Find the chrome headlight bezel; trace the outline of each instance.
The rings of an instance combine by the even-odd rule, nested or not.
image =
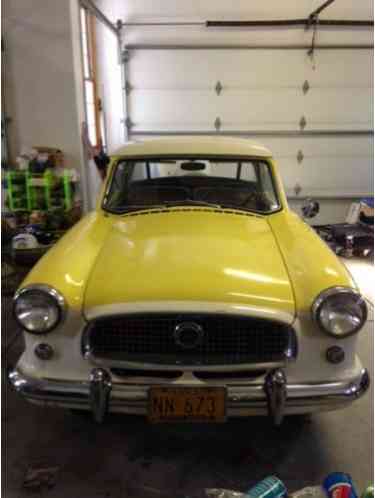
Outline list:
[[[67,308],[66,302],[61,293],[52,287],[46,284],[34,284],[25,287],[17,291],[13,300],[13,314],[17,322],[22,329],[31,334],[38,335],[42,335],[47,334],[56,328],[64,319],[66,314]],[[32,329],[26,326],[20,319],[17,312],[17,304],[19,303],[19,299],[25,298],[29,293],[34,295],[37,294],[46,298],[46,306],[51,306],[52,305],[56,307],[56,315],[57,317],[52,324],[39,330],[34,328]]]
[[[348,337],[358,333],[365,323],[367,319],[367,306],[365,300],[359,292],[352,288],[340,286],[336,286],[325,290],[318,295],[313,304],[311,310],[313,318],[323,332],[338,339]],[[349,331],[345,333],[336,333],[326,327],[322,322],[320,315],[324,305],[332,298],[337,296],[344,297],[346,296],[348,299],[352,299],[355,304],[361,308],[362,318],[360,323]]]

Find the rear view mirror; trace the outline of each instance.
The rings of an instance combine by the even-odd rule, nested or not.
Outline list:
[[[201,162],[197,162],[189,161],[190,162],[185,162],[180,165],[180,167],[182,170],[189,171],[200,171],[205,170],[206,166],[206,164]]]
[[[316,216],[319,212],[320,210],[320,206],[318,201],[315,201],[311,199],[306,199],[303,204],[301,209],[302,211],[303,218],[312,218]]]

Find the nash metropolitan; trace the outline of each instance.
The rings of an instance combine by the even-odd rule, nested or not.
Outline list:
[[[26,399],[39,404],[91,411],[98,422],[109,412],[145,415],[153,422],[184,421],[224,421],[227,417],[267,415],[278,425],[284,416],[345,407],[365,393],[369,385],[369,377],[356,353],[357,337],[367,329],[367,307],[352,277],[334,254],[306,223],[289,208],[276,164],[265,147],[245,139],[197,137],[153,140],[129,144],[111,157],[106,181],[95,211],[87,215],[60,240],[32,269],[14,297],[14,314],[25,335],[25,350],[10,375],[10,382]]]

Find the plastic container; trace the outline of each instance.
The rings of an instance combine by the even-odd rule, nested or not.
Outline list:
[[[287,497],[287,489],[281,480],[274,476],[271,476],[264,479],[244,493],[242,493],[230,490],[220,489],[206,489],[205,491],[208,498],[283,498]]]

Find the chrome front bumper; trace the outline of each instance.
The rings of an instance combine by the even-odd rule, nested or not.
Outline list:
[[[256,383],[245,385],[227,385],[227,413],[229,417],[260,415],[269,415],[276,425],[280,424],[284,415],[337,409],[346,406],[363,395],[369,388],[370,380],[367,370],[362,370],[358,376],[352,379],[337,382],[292,384],[288,383],[285,373],[281,368],[268,373],[263,383]],[[99,423],[103,420],[107,412],[116,412],[147,415],[149,385],[141,385],[112,383],[109,373],[101,368],[94,368],[88,381],[71,381],[31,378],[24,375],[17,368],[9,373],[9,380],[14,389],[30,401],[46,405],[91,410],[95,418]]]

